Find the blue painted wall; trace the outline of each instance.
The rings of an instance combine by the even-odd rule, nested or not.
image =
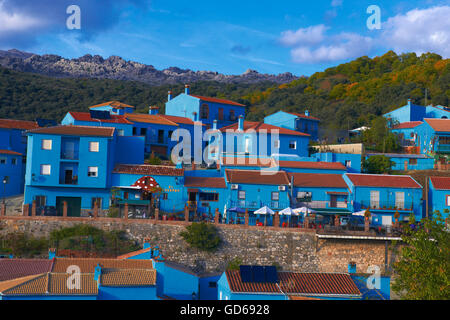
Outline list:
[[[23,193],[24,183],[24,166],[22,160],[23,157],[20,155],[2,154],[0,151],[0,193],[1,197],[7,197],[17,195]],[[4,179],[7,183],[3,183]]]
[[[119,287],[111,287],[99,286],[97,300],[158,300],[156,292],[156,286],[141,286]]]
[[[315,153],[310,156],[315,157],[318,161],[329,162],[339,162],[348,168],[347,171],[351,173],[360,173],[361,169],[362,159],[361,154],[354,154],[338,153],[327,152],[323,153]]]
[[[428,195],[429,207],[430,213],[432,213],[438,210],[439,210],[440,213],[443,219],[445,219],[450,216],[450,214],[449,213],[445,213],[444,210],[450,210],[450,206],[448,202],[448,198],[450,197],[450,190],[439,190],[434,188],[433,184],[429,180],[429,188]]]
[[[265,117],[263,122],[265,123],[305,133],[310,134],[312,140],[318,140],[319,121],[314,119],[303,118],[296,115],[281,111],[275,113]]]

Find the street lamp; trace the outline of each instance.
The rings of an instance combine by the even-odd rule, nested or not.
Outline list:
[[[7,179],[6,175],[3,179],[2,184],[3,182],[3,190],[4,188],[3,197],[3,204],[5,204],[6,192],[6,187]]]

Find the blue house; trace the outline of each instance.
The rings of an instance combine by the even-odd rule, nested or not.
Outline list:
[[[217,119],[217,128],[220,129],[220,128],[231,124],[237,120],[240,115],[245,116],[245,105],[229,100],[195,95],[191,95],[189,85],[185,85],[185,92],[173,98],[172,97],[172,92],[169,90],[168,99],[166,103],[165,110],[166,115],[171,116],[181,116],[190,119],[195,122],[200,121],[206,125],[206,129],[212,128],[213,121]]]
[[[281,110],[264,118],[264,123],[296,131],[305,133],[310,135],[312,140],[317,140],[318,138],[319,124],[320,120],[318,118],[311,116],[308,110],[305,111],[304,114],[282,111]]]
[[[218,282],[218,300],[276,300],[321,299],[345,300],[354,299],[359,300],[362,296],[360,291],[349,274],[339,273],[312,273],[271,271],[275,267],[252,266],[241,266],[239,270],[228,270],[222,274]]]
[[[28,152],[25,182],[25,196],[24,203],[31,206],[34,200],[39,212],[51,215],[63,215],[63,204],[67,203],[67,216],[88,216],[97,201],[100,210],[105,210],[109,208],[110,191],[112,184],[112,172],[115,166],[120,163],[139,164],[143,163],[143,137],[135,137],[117,136],[115,127],[64,126],[41,128],[28,131]]]
[[[350,193],[350,199],[354,212],[370,209],[372,222],[375,225],[391,226],[395,222],[394,215],[397,210],[400,215],[399,221],[408,221],[410,214],[414,214],[416,221],[419,221],[422,217],[422,186],[414,180],[411,176],[402,175],[352,174],[348,173],[343,176],[349,187]]]
[[[393,163],[392,170],[402,171],[415,170],[430,170],[434,169],[434,165],[435,159],[423,154],[405,154],[383,153],[366,153],[366,159],[370,158],[370,157],[378,155],[383,155],[389,158]]]
[[[417,146],[418,142],[418,135],[416,129],[419,125],[423,124],[423,121],[414,121],[410,122],[406,122],[397,124],[392,127],[391,131],[399,136],[401,145],[402,146],[404,147]]]
[[[239,116],[238,122],[220,129],[223,135],[223,151],[226,156],[256,156],[260,157],[278,155],[290,154],[304,157],[308,157],[308,146],[310,135],[300,132],[275,126],[261,122],[244,121],[243,116]]]
[[[420,153],[433,155],[438,154],[446,155],[450,154],[450,119],[424,119],[423,123],[415,128],[418,136],[417,142],[417,146],[420,147]]]
[[[99,111],[107,111],[115,115],[123,115],[129,113],[133,113],[135,109],[135,107],[118,101],[108,101],[110,102],[106,102],[89,107],[90,110]]]
[[[429,189],[428,194],[429,208],[430,214],[438,210],[444,219],[449,218],[450,202],[450,177],[431,176],[429,179]]]
[[[348,172],[355,173],[360,173],[362,166],[362,159],[361,154],[340,153],[328,152],[317,152],[310,156],[315,158],[319,161],[326,162],[334,162],[334,163],[338,162],[342,164],[346,167]]]
[[[1,185],[0,194],[2,198],[21,194],[23,193],[24,185],[24,174],[25,172],[23,162],[23,154],[10,150],[0,150],[0,181]]]
[[[433,105],[425,106],[417,105],[412,103],[409,98],[407,104],[383,115],[385,118],[390,119],[394,122],[402,123],[409,122],[423,121],[425,118],[444,119],[450,119],[450,109],[442,106],[431,106]]]

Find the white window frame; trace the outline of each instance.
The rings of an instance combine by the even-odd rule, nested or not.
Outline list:
[[[41,142],[41,149],[44,150],[52,150],[52,139],[42,139]]]
[[[41,164],[40,167],[40,175],[51,175],[51,165],[49,164]],[[49,170],[44,170],[47,168]]]
[[[92,152],[99,152],[99,142],[97,141],[90,141],[89,144],[89,151]],[[96,145],[96,148],[93,147]]]
[[[380,200],[380,192],[376,190],[371,190],[370,193],[370,206],[371,208],[376,207],[374,208],[379,208]]]
[[[446,195],[446,206],[450,206],[450,195]]]
[[[124,129],[119,129],[117,130],[118,134],[116,135],[120,136],[124,136]]]
[[[351,160],[345,160],[345,166],[348,168],[352,167],[351,166]]]
[[[238,193],[238,199],[241,200],[245,200],[246,198],[246,191],[244,190],[239,190]],[[243,197],[241,197],[241,194],[243,194]]]
[[[289,142],[289,149],[294,150],[298,149],[297,148],[297,141],[295,140],[293,140]],[[293,147],[291,147],[291,144],[293,144]]]
[[[405,192],[395,192],[395,207],[398,209],[404,209],[405,207]]]
[[[88,166],[88,177],[98,177],[98,166]],[[89,174],[91,173],[95,173],[95,175]],[[96,170],[93,170],[94,169]]]
[[[280,140],[274,140],[274,146],[272,146],[276,149],[279,149],[280,147]]]

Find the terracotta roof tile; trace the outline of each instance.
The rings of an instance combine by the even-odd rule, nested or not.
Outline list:
[[[233,170],[225,169],[227,181],[230,183],[237,184],[251,184],[274,185],[289,185],[289,179],[285,171],[274,171],[274,174],[269,174],[266,172],[263,173],[259,170]]]
[[[134,108],[136,107],[123,103],[122,103],[118,101],[108,101],[110,102],[105,102],[100,104],[94,105],[88,108],[93,108],[105,106],[110,106],[121,109],[124,108]]]
[[[284,128],[279,127],[261,122],[244,121],[243,126],[244,132],[251,130],[258,132],[265,130],[269,134],[274,131],[276,131],[281,135],[292,135],[310,137],[310,135],[305,133]],[[238,128],[238,123],[234,123],[234,124],[227,126],[221,128],[220,131],[225,132],[228,130],[233,130],[237,133],[239,133]]]
[[[346,174],[349,179],[355,186],[380,187],[405,188],[422,188],[422,186],[415,181],[411,176],[401,175],[386,175],[364,174]]]
[[[95,267],[99,264],[104,268],[109,269],[153,269],[152,260],[143,260],[133,259],[127,260],[99,258],[56,258],[54,264],[52,271],[58,273],[62,273],[66,272],[68,267],[72,265],[76,265],[81,268],[81,273],[91,273],[95,271]]]
[[[278,272],[279,285],[283,293],[281,293],[277,285],[273,283],[242,282],[239,270],[228,270],[226,275],[231,291],[237,293],[273,293],[295,295],[323,295],[352,296],[359,297],[361,293],[349,274],[337,273],[306,273],[284,272]]]
[[[0,260],[0,281],[4,281],[32,275],[36,275],[52,271],[51,270],[53,261],[48,259],[9,259],[5,258]]]
[[[44,274],[38,275],[13,287],[7,289],[2,292],[3,295],[18,295],[22,294],[33,295],[41,295],[46,293],[48,289],[48,274],[46,273]]]
[[[190,96],[195,97],[203,101],[217,103],[229,105],[233,105],[238,106],[245,107],[245,105],[235,102],[230,100],[217,98],[201,96],[197,95],[192,95]]]
[[[22,156],[24,154],[21,154],[21,153],[10,150],[5,150],[1,149],[0,152],[0,154],[18,155]]]
[[[424,121],[428,123],[436,132],[450,132],[450,119],[424,119]]]
[[[126,114],[125,117],[128,120],[132,122],[144,123],[157,124],[163,125],[178,126],[178,124],[177,123],[159,115],[141,114]]]
[[[114,169],[113,173],[135,174],[140,175],[159,175],[180,176],[184,176],[184,169],[180,168],[177,168],[169,166],[147,165],[136,165],[118,164]]]
[[[182,124],[193,125],[195,124],[194,121],[186,117],[177,116],[169,115],[164,115],[160,114],[159,116],[171,121],[178,124]],[[202,124],[202,126],[205,126],[205,124]]]
[[[400,123],[394,126],[393,125],[393,129],[407,129],[414,128],[423,123],[422,121],[413,121],[409,122],[406,122]]]
[[[40,274],[38,275],[32,275],[18,278],[10,280],[0,282],[0,293],[17,286],[22,284],[39,276],[40,276]]]
[[[431,176],[430,175],[430,179],[432,184],[435,189],[444,190],[450,190],[450,177]]]
[[[293,177],[293,182],[294,186],[299,187],[318,187],[339,188],[348,188],[348,187],[343,178],[342,175],[336,174],[328,174],[306,173],[288,173],[289,178]]]
[[[110,115],[111,119],[94,119],[92,118],[90,113],[84,112],[75,112],[69,111],[68,113],[76,120],[80,121],[97,122],[107,123],[128,124],[133,124],[124,117],[126,116],[120,115]]]
[[[15,129],[27,130],[34,129],[39,127],[37,123],[38,122],[32,121],[19,120],[7,119],[0,119],[0,128]]]
[[[185,181],[184,183],[185,187],[207,188],[226,188],[225,178],[221,177],[193,177],[187,176],[185,177]]]
[[[290,168],[309,169],[332,170],[341,170],[346,171],[347,169],[342,163],[338,162],[326,162],[300,161],[275,161],[274,164],[278,164],[279,167],[284,168]]]
[[[108,137],[112,137],[116,128],[108,127],[102,127],[82,126],[70,125],[64,126],[60,126],[48,127],[40,128],[28,131],[29,133],[48,134],[62,135],[79,136],[91,136]]]
[[[146,249],[142,249],[125,254],[118,256],[117,255],[117,259],[128,259],[128,258],[136,256],[141,254],[150,252],[153,249],[149,248],[144,248]]]
[[[118,270],[114,269],[102,269],[101,278],[101,286],[114,287],[139,286],[148,286],[156,284],[156,269],[122,269]]]
[[[222,157],[221,160],[221,165],[224,166],[234,166],[255,167],[270,167],[272,164],[272,159],[270,158],[256,158],[234,157]]]

